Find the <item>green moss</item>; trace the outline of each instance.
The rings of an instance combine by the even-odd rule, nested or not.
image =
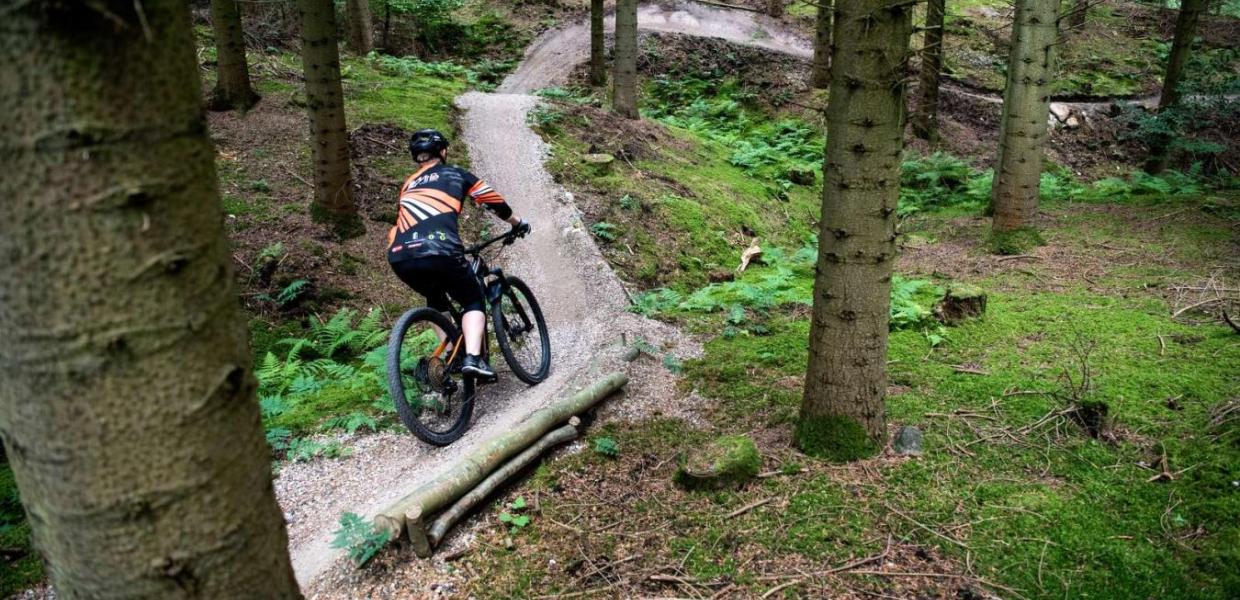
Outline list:
[[[1026,227],[1010,231],[992,231],[987,240],[987,247],[991,253],[1001,255],[1019,255],[1039,246],[1045,245],[1045,241],[1039,232],[1035,229]]]
[[[701,447],[682,454],[679,459],[679,468],[674,477],[677,484],[692,490],[709,490],[730,489],[738,487],[755,477],[759,472],[762,462],[761,456],[752,439],[743,435],[730,435],[718,438]]]
[[[0,597],[10,597],[42,580],[44,575],[41,560],[32,545],[30,527],[26,520],[12,471],[5,460],[0,458],[0,548],[13,549],[25,554],[9,563],[7,558],[0,558],[4,568],[0,569]]]
[[[870,438],[862,424],[853,418],[840,415],[826,415],[815,417],[801,418],[797,423],[794,436],[796,445],[808,455],[837,462],[848,462],[872,456],[878,449],[878,445]]]

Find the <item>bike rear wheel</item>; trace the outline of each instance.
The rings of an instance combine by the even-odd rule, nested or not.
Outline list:
[[[507,286],[501,295],[491,306],[491,315],[498,346],[514,375],[527,384],[534,385],[544,380],[549,374],[551,355],[549,335],[543,314],[529,287],[519,278],[507,277]]]
[[[428,308],[418,308],[405,312],[394,326],[389,342],[387,364],[389,389],[401,422],[419,439],[437,446],[444,446],[460,438],[470,425],[475,397],[475,378],[463,376],[459,370],[463,348],[446,348],[462,338],[456,325],[442,313]],[[448,343],[441,342],[436,332],[436,326],[445,333]]]

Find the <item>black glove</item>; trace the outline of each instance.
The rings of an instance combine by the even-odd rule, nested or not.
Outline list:
[[[523,237],[529,234],[532,230],[531,225],[526,221],[522,219],[519,223],[513,226],[512,231],[517,237]]]

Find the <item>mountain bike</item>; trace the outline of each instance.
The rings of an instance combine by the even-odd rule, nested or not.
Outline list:
[[[448,315],[428,307],[414,308],[404,313],[395,324],[389,341],[387,367],[389,389],[401,422],[418,438],[433,445],[444,446],[460,438],[469,427],[479,384],[494,383],[497,378],[483,379],[462,373],[461,368],[465,356],[461,308],[452,302]],[[550,339],[543,314],[530,288],[519,278],[506,274],[499,268],[490,268],[482,255],[483,251],[494,244],[511,245],[522,235],[517,229],[465,249],[471,269],[482,287],[491,325],[484,334],[482,350],[484,358],[491,354],[491,334],[513,375],[530,386],[543,381],[550,371]]]

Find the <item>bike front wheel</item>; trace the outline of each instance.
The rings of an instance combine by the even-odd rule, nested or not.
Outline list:
[[[491,316],[498,346],[514,375],[527,384],[533,385],[545,380],[549,373],[551,360],[550,340],[543,313],[529,287],[519,278],[508,276],[503,294],[491,305]]]
[[[473,377],[464,377],[460,371],[460,347],[449,347],[462,339],[456,325],[442,313],[428,308],[418,308],[405,312],[394,326],[389,343],[387,361],[387,374],[390,392],[397,412],[403,424],[419,439],[436,446],[444,446],[460,438],[469,427],[475,398],[475,382]],[[446,335],[446,340],[441,341],[440,332]]]

